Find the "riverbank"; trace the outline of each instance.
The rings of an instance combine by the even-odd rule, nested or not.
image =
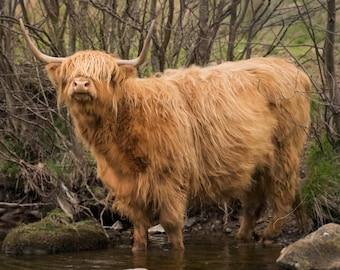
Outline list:
[[[225,218],[224,211],[217,207],[209,207],[201,211],[197,211],[193,214],[189,215],[185,222],[183,230],[184,234],[193,234],[208,235],[214,233],[222,233],[228,236],[233,237],[236,233],[240,224],[239,211],[237,210],[230,214],[226,223],[224,220]],[[46,214],[48,207],[40,205],[34,205],[16,206],[13,204],[6,205],[2,204],[0,208],[0,240],[3,240],[7,233],[12,229],[23,224],[27,224],[41,220]],[[131,245],[132,241],[133,228],[129,222],[125,219],[111,220],[111,223],[105,219],[105,231],[110,240],[110,246],[114,248],[117,247]],[[298,227],[293,215],[287,217],[281,236],[277,239],[277,243],[283,247],[288,245],[296,241],[306,235]],[[266,226],[270,216],[269,214],[265,214],[262,218],[258,220],[255,230],[255,237],[260,234]],[[163,231],[156,231],[150,232],[150,235],[156,235],[163,234]]]

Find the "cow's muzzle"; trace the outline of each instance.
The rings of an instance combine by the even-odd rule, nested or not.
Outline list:
[[[94,97],[92,93],[92,86],[93,88],[91,81],[86,79],[75,79],[72,83],[70,91],[70,96],[77,101],[83,102],[87,102],[92,101]]]

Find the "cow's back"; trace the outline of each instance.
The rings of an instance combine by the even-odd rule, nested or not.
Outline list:
[[[177,87],[183,97],[192,127],[193,145],[198,165],[193,167],[199,169],[191,179],[191,190],[194,194],[203,192],[214,199],[227,193],[240,198],[243,192],[251,183],[251,175],[260,168],[273,166],[275,159],[275,150],[278,144],[287,142],[293,144],[297,151],[301,151],[309,123],[309,93],[310,83],[307,76],[292,65],[281,59],[269,58],[254,58],[256,59],[223,64],[204,68],[194,67],[183,70],[174,70],[164,73],[164,79],[172,81]]]

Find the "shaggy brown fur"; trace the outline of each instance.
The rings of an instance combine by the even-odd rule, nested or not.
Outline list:
[[[299,189],[299,162],[310,120],[309,113],[309,93],[311,84],[307,76],[291,64],[281,59],[271,58],[258,58],[202,68],[194,66],[186,69],[170,70],[153,77],[141,79],[136,77],[136,69],[130,66],[117,66],[115,58],[105,53],[96,51],[81,51],[69,57],[60,64],[56,63],[46,66],[50,79],[59,86],[58,103],[65,103],[74,120],[76,132],[93,154],[98,164],[98,175],[115,197],[114,208],[130,219],[134,226],[134,241],[133,250],[145,249],[147,245],[147,229],[156,215],[165,229],[174,248],[183,249],[182,228],[188,199],[199,196],[205,200],[226,201],[232,198],[240,198],[244,205],[244,216],[237,238],[251,239],[255,223],[267,202],[272,206],[273,214],[271,221],[263,234],[263,239],[272,239],[280,235],[284,217],[290,212],[292,205],[300,204]]]

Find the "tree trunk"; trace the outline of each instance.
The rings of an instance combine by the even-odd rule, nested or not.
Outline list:
[[[210,9],[209,6],[210,1],[204,0],[199,0],[199,22],[198,20],[199,27],[199,34],[193,51],[188,59],[186,65],[196,64],[202,66],[207,65],[209,62],[213,45],[215,39],[222,22],[230,13],[229,8],[225,9],[226,1],[222,0],[213,2]]]
[[[68,54],[71,55],[75,53],[76,49],[76,42],[77,34],[76,36],[77,30],[77,22],[78,22],[76,18],[74,1],[72,0],[68,0],[67,5],[67,7],[69,11],[69,41]]]
[[[174,12],[174,2],[173,0],[169,0],[168,2],[169,6],[169,12],[167,17],[166,26],[164,30],[163,42],[162,43],[160,49],[159,59],[160,65],[160,71],[162,71],[163,72],[165,68],[166,58],[166,53],[168,45],[169,45],[171,33],[172,31],[172,27]]]
[[[81,46],[83,50],[89,49],[90,47],[90,38],[88,34],[88,30],[92,28],[90,27],[87,18],[89,17],[88,6],[89,8],[88,1],[86,0],[81,0],[83,1],[79,1],[78,14],[79,14],[78,17],[77,25],[79,26],[79,32],[81,36],[80,42],[81,40]]]
[[[334,50],[334,42],[336,19],[336,0],[327,0],[327,10],[328,14],[327,27],[325,40],[324,47],[324,53],[325,65],[324,69],[326,81],[326,91],[329,93],[332,104],[330,105],[332,106],[331,110],[333,115],[334,131],[332,135],[336,147],[340,147],[340,93],[337,84],[335,65]]]

